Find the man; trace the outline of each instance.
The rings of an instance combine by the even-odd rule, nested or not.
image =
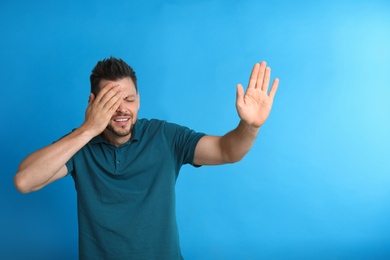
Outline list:
[[[270,112],[279,81],[275,79],[269,92],[270,70],[264,61],[254,66],[246,92],[241,84],[237,84],[237,94],[236,107],[241,120],[238,127],[223,136],[214,136],[198,133],[185,127],[159,120],[138,119],[140,100],[135,72],[123,60],[110,57],[97,63],[90,76],[91,86],[91,93],[83,124],[78,128],[56,142],[33,153],[23,160],[15,177],[15,185],[20,192],[25,193],[36,191],[70,173],[74,180],[77,193],[79,232],[79,259],[182,259],[175,213],[175,194],[174,187],[181,166],[188,163],[196,166],[225,164],[239,161],[250,149],[261,127],[266,120]]]

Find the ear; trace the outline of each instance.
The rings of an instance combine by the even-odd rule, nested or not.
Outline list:
[[[95,95],[92,93],[90,93],[88,101],[88,103],[89,105],[92,101],[93,103],[94,98],[95,100]]]

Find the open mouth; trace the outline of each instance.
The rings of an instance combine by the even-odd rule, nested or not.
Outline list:
[[[115,122],[125,122],[129,121],[129,118],[124,118],[120,119],[114,119]]]

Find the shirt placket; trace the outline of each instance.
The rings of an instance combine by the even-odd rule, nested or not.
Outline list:
[[[123,159],[122,156],[122,152],[120,148],[116,148],[115,151],[115,173],[116,173],[120,172],[122,164],[123,161],[121,160]]]

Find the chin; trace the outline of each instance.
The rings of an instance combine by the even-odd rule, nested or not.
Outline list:
[[[128,129],[120,128],[119,129],[112,126],[113,125],[108,125],[107,128],[111,133],[119,137],[125,137],[131,134],[132,127],[131,125]]]

